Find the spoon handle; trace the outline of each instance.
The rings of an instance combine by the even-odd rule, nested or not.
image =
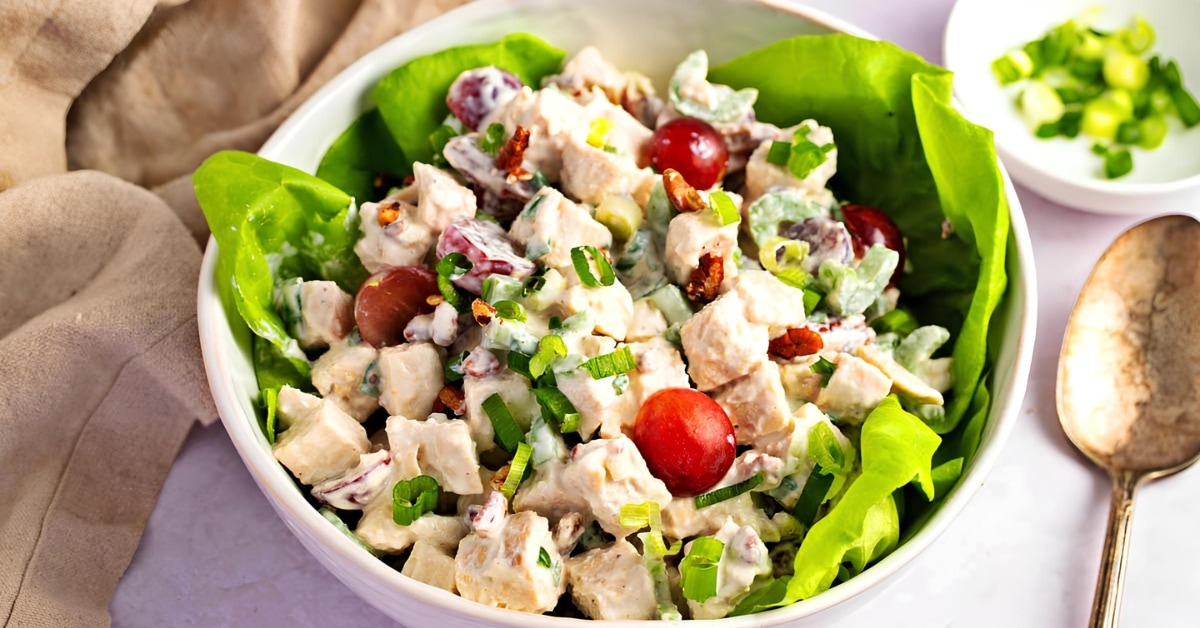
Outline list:
[[[1114,628],[1118,625],[1126,571],[1135,492],[1143,477],[1141,473],[1130,471],[1112,471],[1113,485],[1112,500],[1108,521],[1104,546],[1089,626],[1093,628]]]

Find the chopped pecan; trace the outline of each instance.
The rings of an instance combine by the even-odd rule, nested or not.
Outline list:
[[[496,314],[496,309],[484,300],[477,298],[472,303],[471,309],[474,318],[479,325],[486,326]]]
[[[679,172],[668,167],[662,172],[663,185],[668,199],[674,208],[681,212],[692,212],[706,209],[708,205],[695,188],[685,180]]]
[[[698,268],[692,271],[685,289],[686,294],[690,301],[701,303],[709,303],[717,297],[719,288],[724,278],[724,261],[722,257],[706,253],[700,257]]]
[[[518,125],[513,134],[505,143],[498,152],[495,162],[497,168],[507,173],[510,178],[520,178],[524,175],[529,175],[522,168],[523,154],[528,146],[530,131]]]
[[[444,406],[455,414],[461,416],[465,415],[466,411],[465,393],[461,388],[447,385],[440,390],[437,398]]]
[[[399,201],[385,201],[379,204],[378,221],[380,226],[385,227],[397,221],[400,217],[402,212],[403,206]]]
[[[787,329],[783,334],[771,340],[768,347],[768,354],[774,356],[786,359],[816,354],[825,346],[821,335],[815,331],[806,327]]]

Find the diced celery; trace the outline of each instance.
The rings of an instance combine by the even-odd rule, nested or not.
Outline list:
[[[1055,122],[1061,117],[1065,109],[1063,104],[1056,91],[1045,83],[1038,81],[1033,81],[1025,88],[1020,97],[1020,106],[1027,123],[1035,130],[1044,123]]]
[[[1164,140],[1168,130],[1166,119],[1159,115],[1152,115],[1140,121],[1141,138],[1137,145],[1144,149],[1150,150],[1158,148]]]
[[[1132,90],[1143,89],[1149,80],[1150,70],[1147,62],[1136,55],[1118,50],[1112,49],[1104,56],[1103,69],[1104,79],[1110,87]]]
[[[642,208],[629,198],[614,195],[606,197],[596,208],[595,219],[609,229],[615,240],[627,240],[637,231],[643,220]]]

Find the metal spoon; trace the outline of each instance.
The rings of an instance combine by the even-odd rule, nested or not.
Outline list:
[[[1143,482],[1180,471],[1200,458],[1200,223],[1188,216],[1165,216],[1141,224],[1120,236],[1101,258],[1083,288],[1067,325],[1058,369],[1057,404],[1062,428],[1078,449],[1113,477],[1113,493],[1101,566],[1089,625],[1094,628],[1117,626],[1126,568],[1135,489]]]

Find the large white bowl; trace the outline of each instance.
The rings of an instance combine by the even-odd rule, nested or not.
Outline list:
[[[959,0],[950,14],[944,38],[944,62],[955,74],[955,92],[970,119],[994,131],[997,150],[1016,181],[1050,200],[1074,208],[1101,213],[1146,215],[1172,211],[1195,212],[1200,204],[1200,125],[1188,130],[1174,117],[1169,120],[1172,126],[1162,147],[1152,151],[1134,149],[1134,168],[1131,174],[1113,181],[1102,178],[1102,160],[1089,151],[1093,141],[1082,134],[1071,141],[1060,137],[1045,141],[1034,136],[1014,105],[1017,86],[1000,86],[990,67],[992,60],[1039,37],[1049,29],[1097,5],[1105,7],[1095,26],[1109,30],[1127,25],[1137,11],[1142,13],[1158,33],[1154,49],[1178,61],[1185,80],[1195,90],[1200,87],[1200,38],[1194,33],[1200,22],[1200,3],[1195,0],[1066,0]]]
[[[383,45],[340,74],[285,122],[260,151],[263,156],[312,172],[326,148],[367,106],[370,87],[391,69],[412,58],[454,45],[492,41],[509,32],[528,31],[572,52],[589,43],[596,45],[620,67],[645,71],[663,85],[673,66],[691,50],[706,48],[715,63],[789,36],[841,31],[866,36],[856,28],[809,9],[744,0],[693,0],[686,5],[666,0],[612,0],[582,3],[565,0],[484,0],[443,15]],[[218,299],[213,277],[218,247],[210,240],[200,275],[198,313],[207,375],[221,418],[246,466],[285,524],[320,562],[359,596],[406,625],[559,627],[584,621],[527,614],[483,606],[405,577],[353,544],[318,514],[274,457],[260,429],[251,401],[258,392],[241,325],[231,325]],[[857,577],[811,599],[781,609],[746,617],[717,620],[723,628],[826,623],[852,611],[876,594],[948,527],[985,479],[1013,424],[1024,393],[1033,345],[1035,312],[1032,256],[1026,227],[1015,193],[1006,181],[1013,222],[1006,263],[1011,288],[1001,308],[1003,345],[992,375],[993,406],[978,452],[959,483],[925,525],[893,553]],[[639,622],[611,622],[619,627]]]

